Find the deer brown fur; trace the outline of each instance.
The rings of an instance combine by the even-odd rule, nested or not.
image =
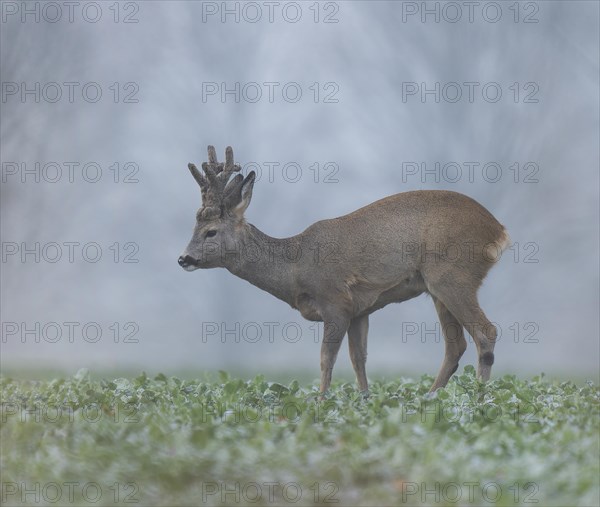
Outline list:
[[[509,244],[509,237],[504,227],[481,205],[465,195],[449,191],[413,191],[396,194],[377,201],[344,216],[317,222],[298,235],[283,239],[271,238],[244,220],[244,213],[251,200],[255,173],[230,177],[241,169],[233,161],[233,150],[227,147],[225,164],[218,163],[214,147],[208,146],[209,162],[203,164],[204,175],[191,163],[188,167],[201,188],[202,206],[198,211],[192,239],[178,262],[187,271],[203,268],[222,267],[289,304],[309,320],[325,322],[321,352],[321,393],[330,387],[333,367],[344,336],[348,333],[349,351],[360,390],[368,391],[366,371],[368,320],[370,314],[390,303],[405,301],[426,292],[431,295],[440,321],[445,341],[445,358],[430,391],[446,386],[466,348],[464,328],[472,335],[478,351],[478,377],[485,382],[490,377],[497,331],[479,307],[477,292],[488,271]]]

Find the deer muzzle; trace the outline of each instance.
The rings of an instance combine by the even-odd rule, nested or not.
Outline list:
[[[198,268],[198,261],[192,257],[188,255],[184,255],[186,256],[180,256],[178,259],[178,263],[181,267],[187,271],[192,271]]]

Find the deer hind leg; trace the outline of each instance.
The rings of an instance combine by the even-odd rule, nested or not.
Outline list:
[[[369,326],[368,314],[351,320],[348,330],[348,340],[350,357],[356,376],[360,391],[364,392],[368,391],[368,384],[366,374],[367,344],[368,324]]]
[[[467,345],[464,335],[463,327],[458,320],[446,307],[441,301],[434,296],[432,296],[442,329],[445,342],[445,355],[439,372],[435,381],[429,392],[433,392],[440,388],[445,387],[450,378],[458,368],[459,361],[466,349]]]
[[[459,288],[435,287],[430,287],[431,294],[440,300],[443,304],[468,332],[473,338],[477,347],[478,355],[478,377],[483,381],[489,380],[494,359],[494,351],[497,335],[497,331],[495,327],[487,318],[477,302],[476,289],[471,290],[464,286]]]

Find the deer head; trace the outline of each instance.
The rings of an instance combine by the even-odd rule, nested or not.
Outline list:
[[[196,222],[191,240],[183,253],[178,260],[179,265],[187,271],[203,268],[225,267],[228,255],[240,248],[242,235],[245,227],[244,213],[250,203],[256,174],[253,170],[244,178],[240,173],[231,179],[233,173],[239,172],[241,167],[233,162],[233,149],[227,146],[225,163],[218,163],[214,146],[208,146],[208,162],[202,163],[203,175],[193,163],[188,164],[188,168],[201,189],[202,206],[196,214]]]

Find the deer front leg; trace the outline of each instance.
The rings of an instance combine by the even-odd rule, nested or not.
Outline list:
[[[343,339],[348,327],[348,321],[344,319],[337,319],[333,320],[326,320],[324,326],[324,335],[321,348],[321,376],[320,391],[322,395],[329,389],[331,382],[333,368]]]
[[[350,357],[357,379],[359,390],[365,394],[368,394],[368,384],[366,374],[367,344],[368,324],[369,326],[368,315],[354,318],[350,321],[350,325],[348,329],[348,340]]]

